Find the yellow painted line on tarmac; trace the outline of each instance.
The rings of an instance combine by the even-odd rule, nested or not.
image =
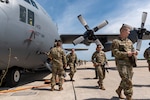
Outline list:
[[[14,89],[2,90],[1,89],[0,94],[5,93],[15,92],[29,89],[37,89],[37,88],[50,86],[50,84],[42,84],[44,85],[34,86],[27,86],[19,87]]]

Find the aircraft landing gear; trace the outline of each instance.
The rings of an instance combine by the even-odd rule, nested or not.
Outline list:
[[[19,83],[21,76],[20,70],[17,68],[10,68],[7,73],[6,78],[6,86],[10,87],[14,87],[15,86]]]

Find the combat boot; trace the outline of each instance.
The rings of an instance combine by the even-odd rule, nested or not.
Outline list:
[[[100,87],[101,88],[99,89],[106,90],[102,84]]]
[[[117,96],[121,99],[125,99],[124,98],[121,92],[122,90],[121,86],[120,88],[119,86],[117,90],[116,91],[116,93],[119,95]]]
[[[50,90],[53,91],[55,90],[54,86],[52,86]]]
[[[70,78],[70,81],[76,81],[72,79],[74,78]]]
[[[63,89],[63,87],[61,85],[59,88],[59,91],[62,91]]]
[[[100,89],[105,90],[104,86],[102,85],[104,84],[100,84],[98,80],[97,84],[98,83]]]
[[[131,96],[126,96],[126,100],[132,100]]]

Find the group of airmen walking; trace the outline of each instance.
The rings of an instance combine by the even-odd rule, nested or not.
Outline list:
[[[132,100],[133,90],[133,85],[132,81],[133,73],[133,66],[135,66],[136,57],[138,54],[138,52],[134,49],[132,41],[129,38],[128,40],[128,36],[130,33],[130,27],[126,25],[123,24],[120,29],[120,34],[118,38],[119,39],[114,39],[112,42],[112,53],[115,58],[116,66],[121,79],[121,80],[120,84],[116,90],[116,92],[119,98],[122,99],[126,98],[126,100]],[[60,92],[62,89],[63,91],[63,86],[65,74],[66,74],[65,69],[68,65],[70,69],[69,77],[70,75],[70,81],[74,81],[74,79],[73,78],[76,71],[76,66],[78,63],[78,59],[74,49],[73,50],[72,48],[70,53],[66,55],[64,51],[61,46],[61,41],[57,41],[56,44],[56,46],[51,49],[49,55],[52,65],[52,70],[51,87],[51,91],[53,91],[55,90],[56,80],[57,75],[59,80],[58,84]],[[98,82],[97,82],[100,89],[105,90],[104,84],[103,81],[105,77],[105,65],[108,65],[108,62],[105,54],[101,47],[103,46],[97,44],[96,49],[91,58],[93,65],[95,68],[95,79],[98,79]],[[150,46],[149,48],[145,50],[144,54],[145,60],[146,58],[149,66],[149,72],[150,70]],[[122,92],[123,90],[124,94],[127,97],[123,97]]]
[[[74,79],[73,78],[76,71],[76,66],[78,62],[77,56],[74,51],[74,49],[71,49],[71,51],[67,56],[65,53],[63,49],[62,48],[62,42],[59,40],[57,40],[56,42],[55,40],[54,47],[50,49],[49,53],[45,53],[47,54],[49,59],[50,59],[50,63],[52,67],[51,66],[52,70],[51,68],[52,73],[51,82],[51,91],[54,91],[55,90],[55,86],[57,83],[59,87],[59,91],[63,90],[63,86],[65,75],[66,77],[66,73],[65,71],[67,66],[69,66],[70,70],[69,77],[70,75],[70,81],[74,81]]]
[[[123,25],[120,29],[120,34],[118,38],[119,39],[114,39],[112,43],[112,51],[114,58],[115,56],[115,60],[117,68],[117,69],[119,73],[121,80],[120,84],[116,90],[116,94],[117,93],[119,98],[121,99],[125,99],[124,98],[122,94],[122,90],[123,90],[127,100],[132,100],[133,91],[132,88],[132,83],[133,69],[132,71],[133,65],[131,61],[130,61],[132,56],[134,59],[137,54],[138,54],[136,50],[135,51],[132,42],[127,38],[130,33],[130,27]],[[93,53],[92,57],[92,61],[95,67],[97,73],[95,78],[99,78],[98,84],[100,89],[105,90],[103,83],[103,81],[105,77],[105,64],[108,64],[105,53],[102,50],[100,45],[97,45],[96,51]],[[97,74],[98,72],[98,76]]]

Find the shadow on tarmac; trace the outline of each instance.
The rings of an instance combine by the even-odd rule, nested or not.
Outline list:
[[[19,84],[15,87],[26,85],[24,84],[28,84],[36,81],[43,81],[44,84],[44,77],[45,77],[51,73],[47,70],[38,70],[40,71],[28,72],[22,73],[21,78]],[[6,87],[5,85],[3,86],[2,87],[1,85],[0,90],[5,90],[10,89],[10,87]]]
[[[119,98],[117,97],[112,97],[111,99],[101,98],[95,98],[83,99],[86,100],[119,100]]]
[[[82,78],[85,80],[93,80],[93,78]]]
[[[101,98],[95,98],[83,99],[86,100],[121,100],[117,97],[112,97],[111,99]],[[150,100],[150,99],[131,99],[134,100]]]
[[[45,91],[50,91],[50,89],[46,88],[32,88],[32,90],[36,90]]]
[[[77,86],[74,88],[81,88],[94,89],[99,89],[99,87],[97,86]]]
[[[150,85],[140,85],[137,84],[133,85],[133,87],[150,87]],[[149,98],[149,100],[150,100],[150,99]]]
[[[44,77],[45,77],[51,73],[47,70],[40,70],[38,71],[32,72],[28,72],[22,75],[19,83],[17,86],[21,86],[27,84],[37,81],[43,81],[44,84]]]
[[[77,70],[95,70],[94,66],[93,68],[77,68]],[[108,70],[117,70],[117,68],[115,67],[107,67]]]
[[[93,68],[77,68],[77,70],[95,70],[94,66]]]

